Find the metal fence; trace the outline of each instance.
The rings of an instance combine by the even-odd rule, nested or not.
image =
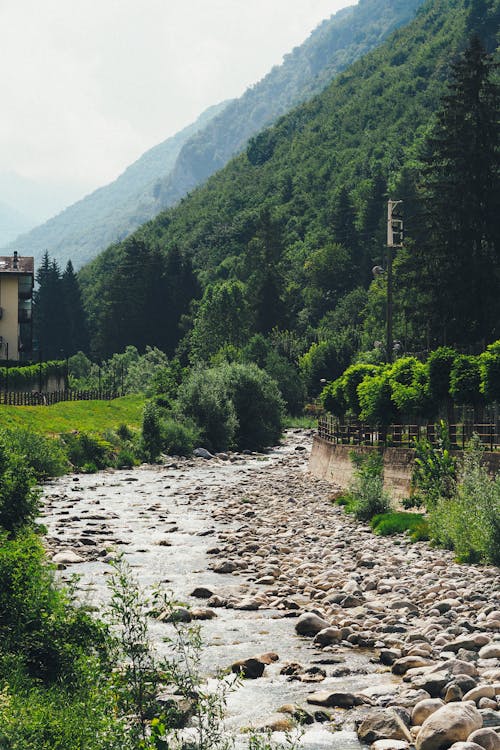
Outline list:
[[[94,400],[111,400],[117,398],[120,394],[115,390],[109,390],[95,389],[93,390],[67,390],[48,392],[26,392],[0,391],[0,405],[25,406],[49,406],[60,402]]]
[[[426,439],[433,445],[437,445],[440,437],[440,432],[435,424],[416,425],[412,424],[393,424],[386,426],[375,426],[357,422],[342,423],[331,415],[324,415],[319,418],[318,425],[318,431],[319,437],[332,444],[413,448],[416,440]],[[492,451],[500,450],[500,431],[496,423],[465,423],[447,425],[450,442],[453,449],[464,449],[474,434],[478,435],[485,448]]]

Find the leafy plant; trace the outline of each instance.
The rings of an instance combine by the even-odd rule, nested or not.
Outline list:
[[[354,478],[349,488],[349,508],[359,520],[368,521],[375,515],[388,512],[391,505],[389,495],[383,490],[383,458],[378,452],[360,453],[352,451],[350,457],[355,467]]]
[[[428,510],[432,509],[436,504],[439,498],[448,498],[452,496],[455,490],[456,466],[455,460],[451,454],[451,445],[447,425],[442,419],[437,426],[437,443],[434,447],[426,438],[415,442],[415,459],[412,480],[412,486],[422,498]]]

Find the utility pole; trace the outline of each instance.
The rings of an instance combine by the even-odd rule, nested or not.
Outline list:
[[[393,324],[393,300],[392,277],[392,256],[393,248],[401,248],[403,243],[403,222],[401,218],[394,216],[394,209],[403,202],[400,200],[389,200],[387,214],[387,314],[386,337],[386,359],[388,364],[392,363],[393,343],[393,334],[392,330]]]

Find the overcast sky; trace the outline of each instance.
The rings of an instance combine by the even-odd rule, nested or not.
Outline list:
[[[43,183],[66,184],[83,193],[112,180],[143,152],[191,122],[209,105],[241,94],[250,85],[260,79],[287,52],[302,42],[319,22],[353,0],[0,0],[0,104],[0,173],[11,172]]]

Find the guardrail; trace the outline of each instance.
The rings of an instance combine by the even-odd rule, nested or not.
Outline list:
[[[28,392],[0,391],[0,405],[25,406],[49,406],[60,402],[73,401],[98,400],[111,400],[116,398],[121,394],[115,390],[108,390],[96,389],[94,390],[68,390],[48,392]]]
[[[433,445],[438,445],[440,433],[435,424],[416,425],[410,424],[393,424],[386,426],[374,426],[359,422],[352,422],[342,423],[331,415],[322,415],[318,421],[318,433],[319,437],[333,444],[396,447],[413,448],[416,440],[426,439]],[[473,435],[477,434],[485,447],[491,451],[500,450],[500,431],[497,424],[493,423],[464,423],[447,425],[450,442],[453,449],[464,449]]]

